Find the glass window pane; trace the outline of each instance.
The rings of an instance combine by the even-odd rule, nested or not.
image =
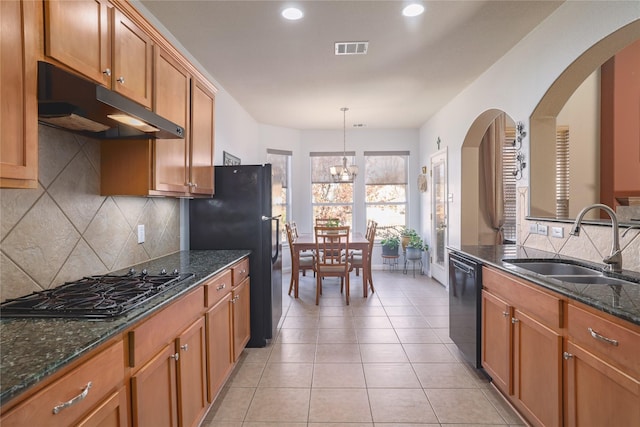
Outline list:
[[[313,156],[311,159],[311,179],[312,183],[333,183],[329,170],[333,166],[342,165],[343,161],[342,156]],[[347,165],[354,165],[354,156],[347,156]]]
[[[312,203],[351,203],[353,196],[353,184],[349,183],[340,183],[322,184],[314,183],[312,186]]]
[[[394,205],[376,205],[372,204],[366,206],[366,216],[368,220],[373,220],[377,222],[379,227],[402,226],[406,224],[406,204]]]
[[[407,184],[407,156],[394,155],[384,156],[375,155],[377,156],[366,156],[365,163],[365,184]]]
[[[338,218],[341,226],[352,226],[352,205],[324,205],[322,206],[314,206],[313,210],[314,214],[314,218]]]
[[[366,202],[369,203],[381,202],[394,203],[406,203],[406,185],[366,185]]]

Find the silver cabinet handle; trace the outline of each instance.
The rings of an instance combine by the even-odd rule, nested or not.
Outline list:
[[[589,328],[591,327],[587,328],[591,335],[594,339],[599,340],[612,345],[614,346],[618,346],[618,341],[614,339],[608,338],[599,334],[591,328]]]
[[[563,352],[563,358],[566,360],[572,359],[573,358],[573,354],[567,352]]]
[[[117,81],[122,84],[124,84],[125,81],[124,76],[123,78],[122,76],[118,78]]]
[[[519,319],[513,318],[511,320],[512,324],[515,324],[519,322]]]
[[[188,344],[185,344],[180,347],[180,348],[185,351],[188,351]]]
[[[180,360],[179,359],[179,353],[176,353],[172,355],[171,354],[170,358],[176,361]]]
[[[54,407],[53,410],[53,414],[57,414],[64,409],[69,407],[85,399],[88,394],[93,382],[90,382],[89,381],[80,394],[76,396],[70,400]]]
[[[107,76],[111,76],[111,72],[110,68],[106,68],[103,72],[103,74]]]
[[[222,290],[226,288],[226,284],[222,283],[224,284],[222,284],[218,286],[217,286],[216,290],[218,291]]]
[[[505,318],[506,317],[510,314],[507,312],[502,312],[502,314]]]

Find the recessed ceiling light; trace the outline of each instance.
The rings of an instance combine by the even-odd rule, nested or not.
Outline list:
[[[407,17],[413,17],[421,15],[424,11],[424,6],[421,4],[417,3],[413,3],[408,5],[403,9],[402,14]]]
[[[290,20],[296,20],[301,19],[304,15],[302,11],[300,9],[291,7],[283,10],[281,14],[285,19]]]

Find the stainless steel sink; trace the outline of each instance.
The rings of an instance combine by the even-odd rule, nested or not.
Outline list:
[[[519,260],[511,260],[505,259],[504,262],[512,263],[518,267],[524,269],[531,271],[535,273],[547,276],[556,276],[560,275],[575,276],[583,275],[594,276],[599,276],[603,274],[600,271],[566,262],[539,261]]]

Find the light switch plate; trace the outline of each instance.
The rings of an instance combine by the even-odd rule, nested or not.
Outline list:
[[[548,235],[548,227],[547,225],[539,224],[537,226],[537,233],[541,235]]]
[[[564,236],[564,229],[561,227],[552,227],[552,237],[561,238],[565,237]]]
[[[137,226],[138,244],[144,243],[145,239],[145,229],[144,224],[141,224]]]
[[[537,234],[537,224],[533,223],[530,223],[529,226],[529,232],[535,234]]]

